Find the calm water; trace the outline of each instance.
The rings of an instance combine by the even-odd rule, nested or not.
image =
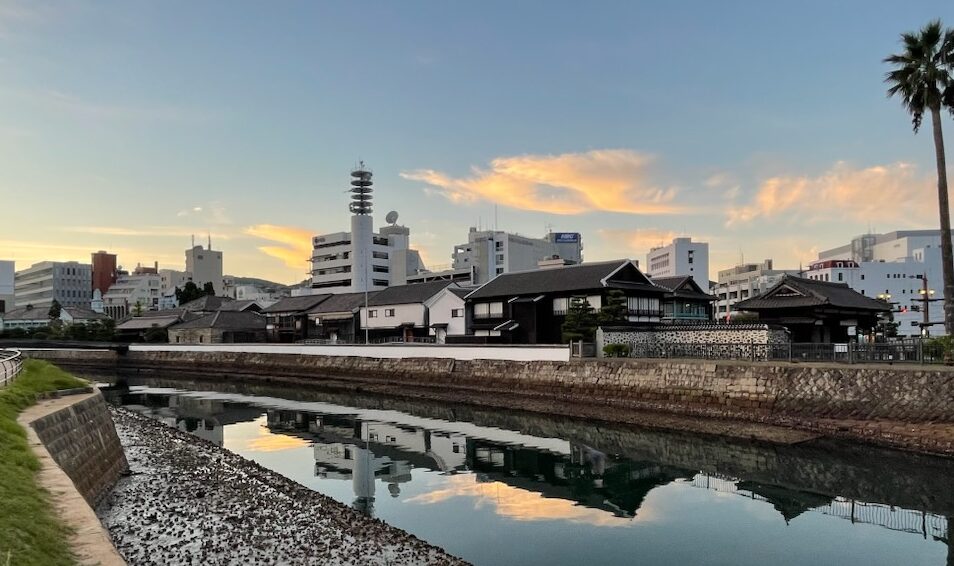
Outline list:
[[[954,461],[822,441],[783,447],[691,435],[599,426],[575,421],[402,401],[205,383],[186,391],[147,382],[106,392],[111,399],[236,452],[321,493],[406,530],[478,565],[662,564],[789,565],[954,564],[947,542],[954,512]]]

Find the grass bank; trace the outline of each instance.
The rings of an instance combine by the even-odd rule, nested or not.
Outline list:
[[[25,430],[17,423],[17,416],[25,408],[35,403],[40,393],[82,386],[86,384],[48,362],[37,360],[26,360],[23,371],[10,387],[0,389],[0,566],[45,566],[70,565],[74,563],[67,541],[67,530],[56,517],[46,494],[37,484],[36,479],[39,463],[28,444]]]

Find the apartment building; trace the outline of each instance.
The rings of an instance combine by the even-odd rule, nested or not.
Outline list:
[[[92,295],[92,265],[73,261],[65,262],[43,261],[16,273],[14,282],[15,304],[17,308],[31,305],[36,308],[48,308],[55,299],[62,306],[89,308]]]

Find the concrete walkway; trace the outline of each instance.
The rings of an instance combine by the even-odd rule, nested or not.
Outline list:
[[[92,397],[99,393],[86,393],[41,401],[22,412],[18,418],[18,423],[26,430],[29,444],[41,464],[41,468],[37,475],[37,483],[49,493],[54,510],[60,519],[72,532],[69,538],[70,547],[76,556],[77,563],[84,566],[126,566],[125,562],[116,550],[107,532],[92,509],[67,475],[56,463],[30,424],[50,414]]]

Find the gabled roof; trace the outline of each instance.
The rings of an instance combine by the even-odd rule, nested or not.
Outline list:
[[[0,318],[6,321],[25,320],[49,320],[49,307],[36,307],[30,305],[12,309],[4,313],[0,314]]]
[[[152,328],[166,328],[181,321],[180,315],[176,312],[167,316],[134,317],[117,324],[116,331],[133,331],[146,330]]]
[[[220,312],[226,311],[227,312],[238,312],[245,311],[260,312],[261,308],[255,300],[234,300],[223,303],[217,310]]]
[[[366,293],[361,292],[356,293],[345,293],[332,295],[307,312],[310,314],[343,313],[351,313],[360,307],[364,305]],[[368,301],[377,295],[378,291],[375,291],[367,293]]]
[[[675,276],[673,277],[655,277],[651,279],[653,283],[669,291],[671,295],[677,298],[696,299],[714,301],[717,297],[710,295],[701,289],[692,276]]]
[[[472,292],[478,288],[470,285],[470,287],[450,287],[449,291],[458,297],[463,299]]]
[[[786,274],[772,287],[761,295],[741,301],[735,305],[736,309],[754,311],[781,308],[795,308],[819,306],[828,306],[840,308],[881,312],[891,311],[890,304],[865,296],[850,288],[845,283],[827,282],[808,279]]]
[[[560,293],[598,289],[604,287],[643,290],[660,294],[664,293],[665,289],[655,286],[630,260],[620,260],[606,262],[577,264],[553,269],[540,269],[527,271],[506,273],[498,276],[468,295],[467,299],[478,299],[498,297],[512,297],[522,295],[538,295],[542,293]]]
[[[210,295],[206,295],[199,298],[179,306],[179,308],[185,311],[196,312],[207,312],[219,310],[224,304],[234,300],[229,297],[223,297]]]
[[[262,310],[262,313],[283,313],[287,312],[304,313],[317,306],[318,304],[332,296],[329,294],[320,294],[316,295],[305,295],[301,296],[284,298],[270,306]]]
[[[370,306],[396,305],[401,304],[423,303],[428,299],[434,296],[452,283],[451,281],[443,280],[434,281],[389,287],[377,293],[374,298],[368,301]]]
[[[100,320],[109,318],[106,314],[97,312],[90,309],[68,306],[61,309],[68,313],[73,319],[84,320]]]
[[[190,329],[203,329],[212,328],[224,330],[265,330],[266,326],[266,321],[264,317],[256,313],[250,312],[222,311],[217,312],[203,316],[193,320],[184,322],[171,326],[169,330]]]

